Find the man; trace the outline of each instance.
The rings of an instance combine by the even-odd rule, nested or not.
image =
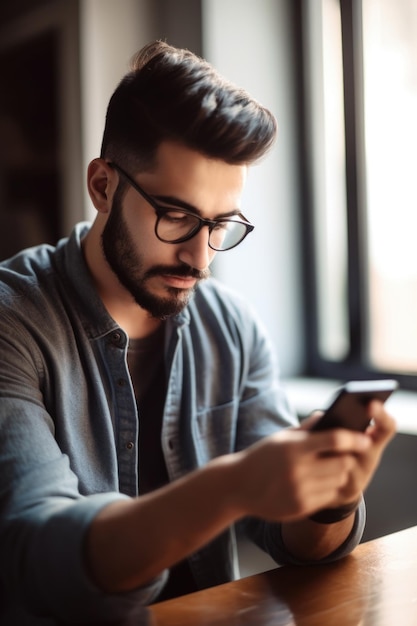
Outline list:
[[[341,430],[316,434],[297,426],[279,386],[269,344],[261,327],[244,302],[208,276],[213,257],[241,243],[253,228],[242,213],[241,198],[247,170],[273,143],[277,126],[270,112],[218,75],[212,67],[190,53],[157,41],[140,52],[109,103],[101,155],[88,168],[88,189],[98,215],[92,225],[79,224],[68,240],[28,250],[1,265],[0,368],[0,566],[3,601],[0,623],[43,624],[100,621],[144,616],[147,604],[237,577],[233,527],[237,524],[279,563],[325,562],[344,556],[358,544],[364,527],[364,491],[394,430],[394,423],[377,401],[368,407],[375,424],[364,434]]]

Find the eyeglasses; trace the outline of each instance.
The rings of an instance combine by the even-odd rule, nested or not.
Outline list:
[[[201,218],[191,211],[185,209],[162,207],[149,195],[117,164],[112,162],[107,163],[124,177],[131,186],[152,206],[157,216],[155,227],[155,233],[158,239],[163,242],[173,244],[181,243],[194,237],[204,226],[208,227],[209,233],[208,246],[215,251],[224,251],[232,249],[242,242],[247,235],[254,230],[254,226],[248,222],[242,214],[237,215],[242,219],[228,218],[221,218],[213,220],[208,220]]]

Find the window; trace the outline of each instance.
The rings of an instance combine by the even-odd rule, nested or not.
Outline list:
[[[417,135],[417,4],[414,0],[301,0],[303,56],[303,117],[305,122],[302,149],[306,189],[304,195],[306,305],[309,342],[309,373],[337,378],[396,376],[405,388],[417,388],[417,188],[415,171]]]

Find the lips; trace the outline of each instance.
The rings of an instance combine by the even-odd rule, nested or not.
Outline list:
[[[162,278],[166,284],[172,287],[180,289],[190,289],[194,287],[198,279],[192,277],[188,277],[168,275],[162,275]]]

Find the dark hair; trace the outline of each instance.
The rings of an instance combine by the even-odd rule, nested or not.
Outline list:
[[[165,140],[177,141],[211,158],[217,158],[232,164],[253,163],[266,153],[274,141],[276,133],[276,121],[271,112],[256,101],[246,92],[223,78],[209,63],[187,50],[175,48],[160,40],[146,46],[136,54],[132,60],[131,71],[122,79],[111,98],[108,108],[101,152],[102,157],[138,169],[152,167],[158,145]]]

